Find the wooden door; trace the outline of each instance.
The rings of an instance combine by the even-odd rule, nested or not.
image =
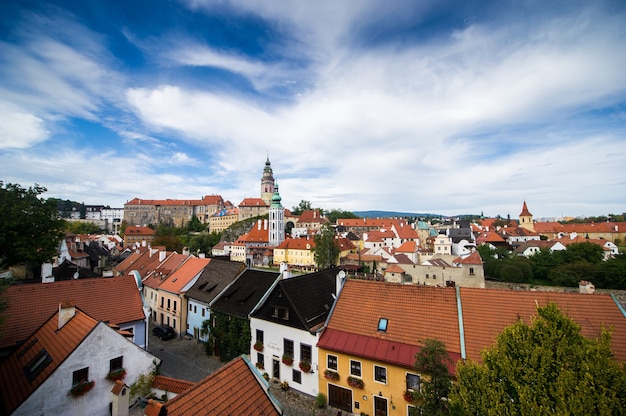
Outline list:
[[[335,385],[329,384],[328,389],[329,405],[352,413],[352,391]]]
[[[375,416],[386,416],[388,415],[387,410],[387,400],[384,398],[378,396],[374,396],[374,402]]]

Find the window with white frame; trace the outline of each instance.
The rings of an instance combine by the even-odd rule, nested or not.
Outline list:
[[[409,390],[413,390],[415,391],[420,390],[420,384],[421,380],[419,375],[411,373],[407,373],[406,376],[406,389]]]
[[[361,362],[353,360],[350,360],[350,374],[354,376],[361,377]]]
[[[387,380],[387,375],[386,368],[384,367],[379,366],[375,365],[374,368],[374,380],[386,384]]]
[[[332,370],[337,371],[338,365],[338,360],[337,356],[331,355],[327,355],[327,368]]]

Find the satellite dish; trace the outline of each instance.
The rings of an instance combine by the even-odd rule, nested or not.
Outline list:
[[[77,273],[76,271],[73,275],[74,280],[75,279],[78,279],[79,275],[78,271]]]

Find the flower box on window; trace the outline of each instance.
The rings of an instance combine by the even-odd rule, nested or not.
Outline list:
[[[347,382],[349,386],[362,389],[364,387],[364,383],[361,379],[350,376],[347,378]]]
[[[107,374],[106,379],[113,381],[122,380],[125,378],[126,374],[126,370],[123,368],[120,369],[111,371]]]
[[[260,369],[264,369],[264,364],[260,362],[257,362],[256,365],[257,368]]]
[[[409,390],[405,390],[404,394],[403,395],[404,400],[410,403],[412,403],[414,402],[414,398],[413,393]]]
[[[257,351],[262,352],[263,352],[264,348],[264,344],[262,342],[258,341],[254,344],[253,348]]]
[[[95,385],[95,381],[90,381],[84,380],[75,385],[70,389],[69,394],[73,397],[78,397],[83,395],[90,391],[94,386]]]
[[[324,371],[324,377],[329,380],[336,381],[338,381],[340,377],[338,373],[332,370],[328,370],[328,369]]]
[[[290,355],[286,354],[282,356],[282,362],[287,365],[290,366],[293,364],[293,357]]]
[[[305,373],[309,373],[311,369],[311,363],[307,361],[300,361],[299,366],[300,369]]]

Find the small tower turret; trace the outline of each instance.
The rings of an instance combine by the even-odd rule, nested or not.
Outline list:
[[[269,155],[268,154],[261,180],[261,199],[269,206],[272,202],[272,198],[274,194],[274,186],[275,182],[274,180],[273,173],[269,159]]]
[[[284,209],[281,203],[281,198],[279,192],[279,188],[277,183],[275,183],[271,204],[269,210],[269,246],[278,246],[285,239],[284,224]]]
[[[526,203],[524,200],[522,211],[519,215],[519,225],[520,227],[534,232],[534,227],[533,216],[529,211],[527,207]]]

